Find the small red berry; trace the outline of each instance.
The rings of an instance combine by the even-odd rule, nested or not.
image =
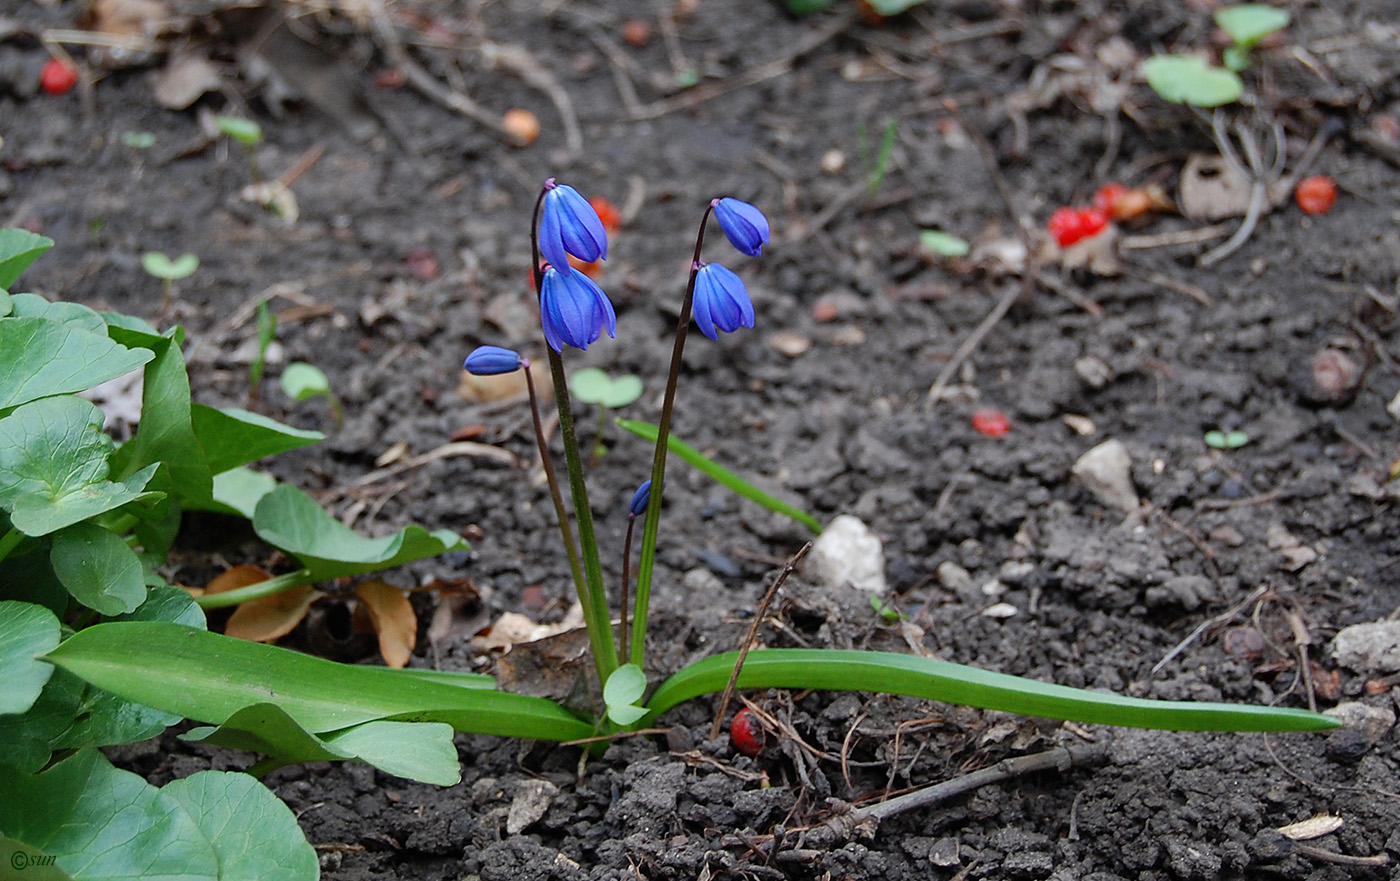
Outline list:
[[[54,96],[63,95],[72,90],[79,80],[79,73],[76,67],[70,63],[58,58],[50,58],[43,65],[40,76],[40,85],[45,93]]]
[[[984,408],[975,411],[971,419],[973,428],[981,434],[990,437],[1001,437],[1010,432],[1010,422],[1005,413],[998,409],[992,408]]]
[[[1091,238],[1097,235],[1109,225],[1110,220],[1108,214],[1095,208],[1082,208],[1080,212],[1080,222],[1083,233],[1083,238]]]
[[[762,751],[766,737],[764,730],[752,712],[747,707],[738,711],[731,721],[730,730],[731,741],[736,749],[747,756],[756,756]]]
[[[1111,182],[1100,187],[1095,193],[1092,200],[1094,207],[1106,215],[1116,217],[1118,216],[1117,205],[1130,190],[1123,183]]]
[[[1104,212],[1094,208],[1081,208],[1061,207],[1053,212],[1047,225],[1047,231],[1060,247],[1066,248],[1082,240],[1096,235],[1108,226],[1110,217]]]
[[[1325,214],[1332,208],[1336,200],[1337,191],[1335,183],[1330,177],[1319,175],[1306,178],[1299,183],[1295,191],[1295,198],[1300,208],[1307,214]]]

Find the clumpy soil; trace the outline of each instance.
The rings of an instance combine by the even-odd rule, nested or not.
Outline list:
[[[775,233],[761,260],[742,259],[713,235],[705,253],[742,273],[756,302],[757,328],[688,345],[675,427],[680,437],[820,517],[854,513],[882,537],[895,623],[873,613],[865,597],[792,578],[759,635],[762,643],[908,650],[1046,681],[1157,698],[1373,708],[1376,731],[1286,736],[1182,734],[1068,726],[878,695],[747,693],[774,727],[757,758],[707,738],[716,703],[697,700],[582,766],[578,748],[460,735],[463,783],[448,789],[410,783],[357,764],[294,766],[265,780],[296,812],[330,879],[717,878],[1391,878],[1400,850],[1400,752],[1393,728],[1395,669],[1338,667],[1327,648],[1338,629],[1395,615],[1400,606],[1394,493],[1384,482],[1396,449],[1400,208],[1400,35],[1373,3],[1295,3],[1285,39],[1256,51],[1248,107],[1227,111],[1262,137],[1279,122],[1291,161],[1326,128],[1313,169],[1338,180],[1336,208],[1310,217],[1285,198],[1236,253],[1206,267],[1197,258],[1228,236],[1191,237],[1204,223],[1168,215],[1120,232],[1120,274],[1099,274],[1038,252],[1038,282],[1023,292],[1017,223],[1038,232],[1055,206],[1084,203],[1107,180],[1175,187],[1188,153],[1213,150],[1207,120],[1161,102],[1130,70],[1150,52],[1215,46],[1209,3],[936,0],[883,24],[863,21],[848,4],[799,20],[769,2],[453,3],[392,2],[377,24],[363,3],[286,5],[306,17],[271,40],[262,11],[176,1],[188,17],[161,45],[206,53],[219,86],[186,111],[158,106],[159,53],[128,67],[72,46],[95,82],[61,99],[33,93],[43,28],[73,28],[82,4],[64,1],[0,15],[0,214],[59,243],[24,279],[38,293],[185,325],[196,399],[246,407],[254,303],[268,297],[281,320],[269,378],[291,359],[323,367],[346,410],[340,427],[320,401],[293,405],[268,378],[255,405],[266,414],[329,433],[326,443],[265,463],[364,531],[379,534],[411,521],[468,534],[473,549],[390,574],[402,585],[467,578],[482,596],[443,640],[421,639],[415,665],[478,666],[469,632],[506,609],[557,621],[570,601],[567,569],[534,468],[468,454],[375,475],[376,459],[399,444],[409,457],[467,438],[531,462],[533,443],[522,403],[483,403],[458,393],[460,359],[479,343],[541,349],[528,275],[528,213],[547,176],[612,200],[626,216],[599,280],[617,305],[618,334],[568,361],[641,376],[648,392],[620,415],[654,421],[695,226],[710,198],[730,194],[763,207]],[[652,630],[658,671],[737,645],[760,595],[806,534],[674,463],[668,481]],[[803,833],[844,810],[1056,744],[1104,744],[1099,760],[1004,781],[886,821],[871,833],[811,843]],[[627,499],[649,468],[645,444],[608,428],[609,453],[589,473],[608,575],[616,584]],[[251,115],[265,128],[257,165],[270,178],[300,165],[293,225],[238,196],[252,174],[244,151],[202,129],[201,110]],[[466,93],[491,120],[515,106],[537,114],[543,133],[524,148],[403,81],[385,27],[439,90]],[[121,751],[122,762],[161,783],[205,767],[247,768],[252,757],[166,738]],[[1125,444],[1142,508],[1127,516],[1071,474],[1080,455],[1108,439]],[[274,563],[256,542],[220,543],[191,528],[171,579],[198,585],[228,560]],[[292,641],[371,663],[374,644],[335,638],[346,610],[332,601]],[[139,255],[153,249],[202,259],[167,310]],[[931,401],[930,387],[984,317],[1006,296],[1017,299]],[[1295,846],[1273,830],[1322,813],[1342,818],[1341,828]],[[972,257],[943,259],[919,247],[924,228],[969,239]],[[1009,434],[980,435],[970,416],[986,406],[1009,415]],[[1247,433],[1245,446],[1220,452],[1202,442],[1209,429]],[[634,47],[622,34],[634,18],[649,31]]]

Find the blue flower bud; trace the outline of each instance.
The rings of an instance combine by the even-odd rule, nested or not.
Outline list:
[[[632,517],[640,516],[644,514],[650,502],[650,493],[652,482],[649,478],[640,485],[634,494],[629,504],[629,512]]]
[[[523,361],[522,357],[515,351],[495,346],[486,345],[479,347],[469,354],[465,360],[464,367],[469,373],[482,376],[509,373],[521,368]]]
[[[585,349],[600,336],[605,328],[610,337],[615,337],[616,323],[615,311],[606,294],[586,275],[565,265],[563,270],[551,265],[544,273],[540,296],[541,318],[546,341],[557,352],[561,352],[564,345]]]
[[[693,307],[694,318],[701,332],[712,340],[717,340],[717,329],[730,333],[740,327],[753,328],[755,321],[754,308],[743,282],[738,275],[721,265],[712,263],[703,265],[698,271],[694,288]]]
[[[768,243],[770,234],[769,224],[764,214],[753,205],[730,197],[717,199],[714,205],[714,214],[726,236],[736,249],[749,256],[755,257],[760,256],[762,246]]]
[[[562,270],[568,266],[567,255],[571,254],[587,263],[607,258],[606,232],[601,220],[590,204],[572,187],[565,185],[551,185],[547,181],[539,232],[539,249],[545,260],[553,266]]]

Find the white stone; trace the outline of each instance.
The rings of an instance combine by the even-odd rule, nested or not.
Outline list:
[[[803,571],[816,581],[830,588],[840,588],[847,585],[873,594],[883,594],[886,588],[882,542],[860,519],[850,515],[839,515],[829,523],[815,541],[803,565]]]
[[[1400,671],[1400,620],[1383,620],[1344,627],[1332,640],[1332,654],[1338,664],[1368,675],[1381,675]]]
[[[1396,713],[1385,706],[1373,706],[1354,701],[1341,703],[1326,711],[1326,715],[1334,716],[1349,728],[1359,731],[1369,743],[1376,744],[1382,741],[1389,733],[1396,723]]]
[[[1125,444],[1113,438],[1086,451],[1073,465],[1072,472],[1094,496],[1104,503],[1128,512],[1136,511],[1140,503],[1130,475],[1131,458]]]

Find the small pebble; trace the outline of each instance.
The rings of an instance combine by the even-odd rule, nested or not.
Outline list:
[[[1327,737],[1324,748],[1324,753],[1329,760],[1339,764],[1353,764],[1359,761],[1370,749],[1370,745],[1363,734],[1355,729],[1347,728],[1342,728],[1334,731]]]

